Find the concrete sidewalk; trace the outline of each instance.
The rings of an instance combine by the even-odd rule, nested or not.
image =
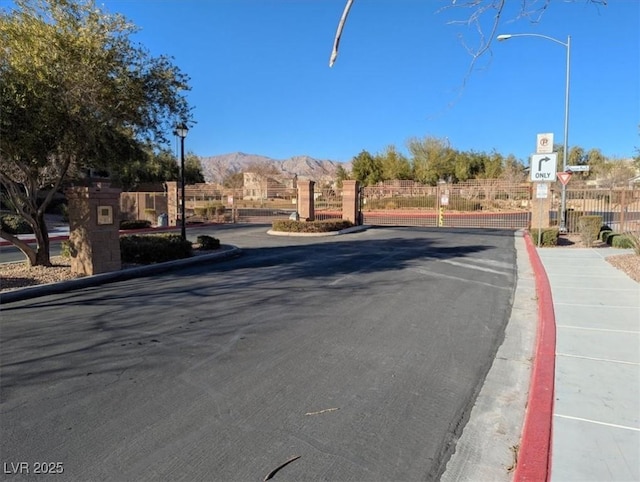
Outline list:
[[[559,482],[572,481],[640,481],[640,285],[605,261],[605,257],[630,251],[603,248],[589,249],[568,248],[536,249],[549,280],[552,295],[556,326],[555,387],[552,436],[551,480]]]

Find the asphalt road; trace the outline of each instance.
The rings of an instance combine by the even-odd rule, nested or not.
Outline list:
[[[327,480],[409,481],[439,479],[502,339],[510,315],[516,277],[513,231],[380,228],[348,235],[319,238],[274,237],[265,235],[265,227],[217,227],[213,235],[244,250],[240,258],[3,305],[1,325],[1,413],[3,477],[10,481],[22,478],[5,473],[20,466],[33,472],[38,462],[61,463],[64,471],[56,480],[184,480],[257,481],[296,455],[301,457],[274,474],[273,481]]]

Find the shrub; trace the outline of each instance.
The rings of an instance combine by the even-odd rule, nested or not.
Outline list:
[[[640,255],[640,239],[632,233],[624,233],[612,237],[612,241],[611,245],[613,248],[630,249],[634,249],[635,253]]]
[[[192,254],[192,246],[191,242],[187,240],[183,240],[181,236],[177,234],[159,234],[157,235],[129,235],[120,237],[121,260],[126,263],[149,264],[163,262],[190,257]]]
[[[31,226],[21,216],[13,214],[7,214],[0,216],[0,223],[2,230],[10,234],[16,235],[21,234],[29,234],[33,233]]]
[[[636,255],[640,256],[640,230],[635,232],[629,231],[625,232],[625,236],[629,236],[632,246]]]
[[[597,240],[602,224],[602,216],[596,216],[590,215],[588,216],[581,216],[578,220],[578,229],[581,239],[586,247],[590,247],[594,244],[592,243]]]
[[[559,230],[556,226],[552,228],[542,228],[542,230],[535,228],[530,230],[531,237],[536,246],[540,235],[540,246],[548,247],[557,245],[559,234]]]
[[[612,230],[609,226],[605,225],[603,225],[600,229],[599,235],[598,236],[601,241],[606,242],[606,239],[608,236],[612,231]]]
[[[60,254],[63,258],[67,258],[68,259],[77,255],[77,251],[74,245],[71,241],[67,240],[65,240],[61,242],[61,250]]]
[[[201,235],[197,237],[197,242],[202,250],[212,250],[220,248],[220,240],[214,237],[206,235]]]
[[[459,197],[453,197],[449,199],[449,205],[444,208],[449,210],[464,211],[477,211],[482,210],[482,206],[480,202]]]
[[[123,230],[146,229],[151,227],[151,221],[147,220],[124,220],[120,222],[120,229]]]
[[[273,221],[272,228],[275,231],[306,233],[318,233],[339,231],[353,226],[352,222],[345,220],[330,220],[312,221],[308,222],[291,220],[277,220]]]

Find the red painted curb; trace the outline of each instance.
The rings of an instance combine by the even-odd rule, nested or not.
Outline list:
[[[514,475],[514,482],[529,481],[549,481],[551,473],[552,425],[554,395],[556,332],[556,323],[550,284],[545,270],[529,233],[525,232],[524,237],[530,261],[534,270],[538,303],[538,330],[528,400],[517,463]]]

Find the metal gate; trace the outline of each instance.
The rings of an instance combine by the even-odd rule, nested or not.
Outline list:
[[[377,225],[449,227],[507,228],[512,229],[527,228],[530,222],[530,210],[531,188],[529,183],[511,183],[499,180],[475,180],[454,184],[441,183],[435,186],[429,186],[410,181],[388,181],[375,186],[362,187],[361,194],[362,217],[364,224]]]
[[[640,190],[637,186],[608,188],[590,186],[585,183],[569,183],[566,188],[566,227],[569,232],[578,232],[578,218],[585,215],[602,215],[603,223],[618,232],[631,231],[635,232],[640,231]],[[553,193],[553,203],[550,217],[552,226],[558,224],[560,209],[561,186],[555,186]]]

